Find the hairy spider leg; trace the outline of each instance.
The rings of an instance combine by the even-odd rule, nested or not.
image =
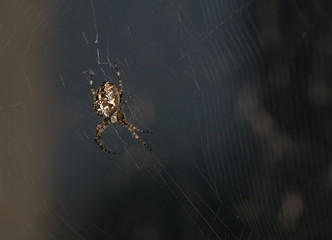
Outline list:
[[[90,82],[90,88],[93,95],[95,95],[96,94],[93,88],[93,83],[94,71],[91,71]]]
[[[120,94],[120,101],[121,103],[123,92],[123,86],[121,77],[119,69],[117,64],[115,62],[114,64],[115,68],[116,68],[118,80],[120,89],[119,96]]]
[[[96,130],[96,132],[94,140],[97,145],[99,145],[100,149],[104,152],[108,153],[115,154],[115,152],[110,151],[104,148],[102,142],[101,135],[104,130],[111,124],[111,120],[108,116],[108,118],[105,118],[101,123],[97,125]]]
[[[152,133],[152,131],[150,131],[142,130],[136,127],[132,124],[129,122],[124,118],[123,120],[125,124],[126,124],[135,131],[137,131],[143,133]],[[127,103],[132,96],[130,94],[125,101],[121,104],[121,108],[120,108],[122,111],[122,107],[123,108],[126,103],[127,105]]]
[[[151,151],[153,150],[145,143],[147,142],[145,142],[140,138],[136,132],[134,132],[134,130],[129,127],[131,126],[125,125],[130,133],[132,134],[132,136],[148,149]]]
[[[137,130],[141,130],[139,129],[138,129],[131,124],[125,119],[122,119],[122,121],[124,125],[132,135],[134,139],[135,138],[137,140],[148,149],[151,151],[153,150],[147,145],[147,143],[142,140],[134,130],[134,128]],[[145,130],[144,132],[146,132]]]
[[[120,109],[122,109],[128,102],[131,98],[133,96],[129,95],[126,100],[122,103]]]
[[[124,125],[128,125],[132,130],[137,131],[143,133],[147,133],[151,134],[154,132],[150,131],[142,130],[138,128],[129,122],[128,121],[128,120],[124,118],[122,121],[126,124]]]

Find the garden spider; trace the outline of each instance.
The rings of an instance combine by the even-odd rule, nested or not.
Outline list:
[[[143,133],[153,133],[150,131],[146,131],[139,129],[130,123],[125,117],[122,109],[127,103],[131,96],[130,96],[122,103],[123,88],[122,81],[119,69],[116,63],[114,63],[117,72],[117,76],[120,90],[117,89],[115,85],[109,82],[103,82],[98,88],[95,93],[93,87],[93,83],[94,71],[91,72],[90,81],[90,85],[91,91],[94,97],[94,103],[93,107],[99,116],[107,116],[104,120],[97,125],[96,130],[94,141],[99,146],[101,150],[107,153],[115,154],[115,152],[110,151],[104,148],[102,142],[101,135],[104,130],[111,124],[121,124],[126,127],[131,134],[136,139],[149,150],[152,150],[138,135],[135,131]]]

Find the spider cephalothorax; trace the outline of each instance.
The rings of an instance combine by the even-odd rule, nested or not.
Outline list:
[[[101,84],[95,92],[93,88],[93,81],[94,71],[91,72],[90,82],[90,86],[92,93],[94,97],[94,102],[93,107],[99,116],[104,116],[106,117],[101,123],[97,125],[95,137],[95,141],[100,147],[102,151],[109,153],[116,154],[114,152],[107,150],[103,147],[101,137],[101,133],[106,129],[108,125],[112,124],[116,124],[120,123],[124,125],[132,135],[133,137],[139,141],[150,150],[152,149],[137,135],[136,131],[143,133],[152,133],[152,132],[139,129],[130,123],[128,121],[125,117],[122,109],[129,100],[130,96],[122,103],[122,98],[123,92],[122,81],[121,77],[120,72],[116,63],[114,65],[117,71],[117,75],[119,84],[119,91],[115,85],[109,82],[105,82]]]

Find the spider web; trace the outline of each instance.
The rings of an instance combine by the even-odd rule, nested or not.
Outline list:
[[[1,51],[14,59],[12,64],[19,67],[19,76],[7,74],[4,78],[9,83],[11,75],[21,79],[20,90],[12,94],[3,91],[0,108],[2,129],[1,149],[4,166],[0,172],[3,179],[15,179],[13,186],[2,189],[18,189],[2,202],[9,224],[21,218],[23,223],[18,232],[9,229],[2,235],[17,239],[32,238],[48,239],[324,239],[329,239],[331,235],[329,224],[331,209],[329,205],[331,183],[330,116],[331,103],[330,70],[331,61],[330,6],[327,1],[220,0],[178,1],[90,1],[59,2],[47,8],[51,15],[35,14],[46,11],[31,7],[26,10],[18,3],[1,8],[16,13],[11,16],[27,16],[26,28],[36,36],[26,41],[16,55],[7,50],[21,45],[10,39],[19,39],[14,31],[4,31]],[[94,88],[106,80],[118,84],[113,62],[119,65],[124,87],[124,98],[132,96],[124,111],[128,120],[141,129],[152,130],[153,134],[138,134],[154,150],[149,153],[124,127],[110,125],[102,135],[104,146],[118,154],[112,155],[103,153],[93,141],[96,126],[102,119],[92,110],[92,97],[89,85],[90,70],[95,69]],[[51,52],[52,60],[38,68],[30,63],[34,52],[43,52],[53,47],[54,41],[58,47],[57,51]],[[57,27],[53,32],[47,29],[48,23]],[[20,199],[28,199],[24,205]]]

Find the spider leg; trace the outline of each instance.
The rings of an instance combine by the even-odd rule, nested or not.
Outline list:
[[[108,153],[115,154],[115,152],[110,151],[104,148],[103,145],[101,137],[101,133],[107,128],[107,126],[111,124],[111,122],[110,118],[105,118],[101,123],[97,125],[96,130],[96,132],[94,140],[97,145],[99,145],[100,149],[104,152]]]
[[[142,130],[136,127],[125,119],[123,119],[124,124],[130,127],[132,130],[137,131],[143,133],[150,133],[150,134],[154,132],[150,131]]]
[[[90,79],[90,88],[93,95],[95,95],[95,92],[93,88],[93,80],[94,72],[92,69]]]
[[[136,127],[125,119],[123,119],[123,121],[125,124],[126,125],[127,125],[132,129],[135,131],[137,131],[143,133],[152,133],[152,131],[150,131],[142,130]],[[123,108],[126,103],[127,105],[127,103],[132,96],[130,94],[125,101],[121,104],[121,109]]]
[[[119,69],[117,64],[115,62],[114,64],[115,68],[116,68],[118,80],[120,89],[120,103],[122,99],[123,89],[122,81]]]
[[[153,150],[147,145],[147,143],[142,140],[134,130],[131,126],[134,126],[132,125],[128,122],[128,121],[124,119],[123,122],[124,125],[132,135],[134,139],[135,138],[137,140],[148,149],[151,151]]]
[[[128,102],[132,96],[130,95],[129,95],[126,100],[122,103],[120,108],[122,109]]]

